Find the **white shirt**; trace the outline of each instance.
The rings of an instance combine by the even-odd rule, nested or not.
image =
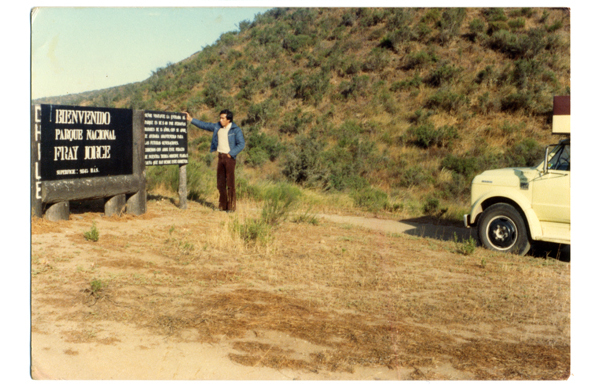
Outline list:
[[[230,151],[229,141],[228,138],[228,134],[231,128],[231,123],[230,123],[225,127],[223,127],[219,129],[218,134],[218,142],[217,151],[220,153],[228,154]]]

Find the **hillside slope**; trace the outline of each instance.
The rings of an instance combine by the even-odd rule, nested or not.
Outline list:
[[[247,138],[247,149],[238,157],[239,181],[243,186],[263,180],[284,181],[319,190],[348,193],[357,205],[376,211],[421,211],[427,214],[441,214],[448,206],[465,207],[470,180],[479,171],[490,168],[532,165],[540,158],[543,146],[553,141],[550,134],[552,96],[570,94],[570,15],[568,9],[516,8],[421,9],[331,8],[288,9],[276,8],[240,24],[239,30],[223,34],[218,41],[184,60],[156,70],[151,77],[142,82],[84,94],[41,100],[48,103],[178,111],[186,110],[202,120],[215,121],[221,108],[232,109]],[[190,133],[190,195],[200,198],[210,190],[202,176],[214,159],[208,154],[209,138],[193,129]],[[171,172],[164,169],[149,169],[150,186]]]

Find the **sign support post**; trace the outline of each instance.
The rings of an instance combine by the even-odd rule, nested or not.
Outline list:
[[[179,195],[179,209],[187,209],[187,172],[185,163],[179,167],[179,187],[178,191]]]

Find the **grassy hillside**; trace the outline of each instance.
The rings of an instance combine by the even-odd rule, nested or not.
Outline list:
[[[314,8],[306,9],[274,9],[240,23],[239,30],[223,34],[218,41],[181,62],[157,69],[149,79],[139,83],[62,98],[48,98],[42,102],[188,112],[202,120],[216,121],[222,107],[235,111],[235,120],[244,130],[247,146],[238,159],[240,194],[252,195],[260,181],[288,182],[324,195],[348,196],[355,206],[378,212],[457,216],[467,207],[470,180],[482,169],[532,165],[540,158],[544,146],[554,140],[550,134],[552,96],[570,94],[570,15],[567,9],[518,8],[386,9],[364,8]],[[203,199],[214,190],[214,157],[207,153],[211,137],[192,129],[189,139],[191,160],[188,170],[191,198]],[[175,176],[176,170],[155,167],[148,170],[150,187]]]

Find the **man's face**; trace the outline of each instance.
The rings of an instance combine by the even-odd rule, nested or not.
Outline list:
[[[227,119],[226,114],[221,114],[220,117],[220,123],[222,127],[225,127],[231,122]]]

